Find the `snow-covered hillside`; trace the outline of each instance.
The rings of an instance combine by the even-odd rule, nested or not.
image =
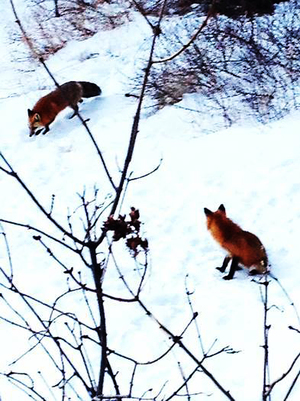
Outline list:
[[[194,310],[199,313],[198,322],[204,349],[213,353],[227,346],[238,352],[233,354],[223,353],[207,360],[205,365],[237,401],[261,401],[263,367],[263,317],[262,286],[252,281],[245,270],[237,272],[233,280],[226,282],[215,268],[221,264],[224,253],[206,231],[204,207],[215,211],[222,202],[226,207],[228,216],[247,230],[257,234],[267,249],[273,274],[278,278],[299,310],[300,306],[299,284],[300,192],[300,161],[299,112],[294,112],[283,120],[264,125],[248,121],[228,129],[218,129],[221,119],[216,115],[195,116],[187,107],[198,100],[195,95],[187,95],[181,103],[182,109],[171,105],[154,114],[144,113],[130,170],[134,176],[141,176],[160,166],[152,175],[130,183],[120,212],[125,215],[133,205],[140,210],[143,236],[149,240],[149,268],[142,298],[149,309],[163,324],[176,334],[180,334],[192,316],[186,294],[186,285],[190,291]],[[27,123],[27,110],[43,95],[53,89],[53,83],[41,66],[33,64],[32,71],[22,71],[15,56],[16,46],[10,42],[7,33],[14,20],[8,4],[0,4],[0,11],[6,22],[0,29],[0,40],[3,57],[0,63],[0,113],[1,119],[0,150],[43,205],[49,211],[54,193],[55,199],[52,215],[65,226],[70,213],[74,230],[81,232],[80,210],[73,214],[80,204],[79,195],[85,190],[89,198],[93,198],[94,187],[99,188],[98,199],[108,205],[113,192],[91,141],[78,119],[68,119],[73,110],[63,111],[51,126],[49,134],[30,138]],[[114,181],[118,182],[129,140],[137,99],[123,95],[131,89],[138,69],[147,55],[152,33],[144,19],[138,14],[132,16],[132,21],[114,30],[100,32],[86,41],[72,42],[48,60],[47,64],[59,83],[71,80],[86,80],[97,83],[102,89],[102,96],[84,101],[80,106],[82,117],[90,119],[88,124],[102,152]],[[37,242],[32,239],[33,232],[3,224],[10,249],[16,284],[20,290],[49,302],[68,289],[64,272]],[[105,304],[107,316],[108,343],[110,348],[143,361],[155,358],[168,348],[170,340],[136,304],[121,304],[107,300]],[[300,328],[294,309],[278,284],[272,279],[269,288],[269,324],[270,382],[274,381],[287,371],[299,351],[299,333],[289,327]],[[0,372],[19,371],[41,372],[51,385],[57,384],[57,377],[47,358],[37,351],[20,360],[17,364],[9,365],[33,344],[27,332],[0,320]],[[163,399],[170,395],[183,380],[176,362],[179,361],[186,377],[195,369],[194,363],[178,348],[174,347],[168,357],[153,368],[140,369],[135,381],[134,396]],[[55,235],[55,231],[14,179],[0,171],[0,218],[28,224]],[[189,392],[197,394],[193,399],[225,400],[224,395],[203,374],[197,373],[189,384]],[[116,258],[124,276],[134,280],[138,275],[136,264],[121,241],[113,246]],[[91,286],[92,278],[74,255],[45,239],[46,244],[69,267],[80,271]],[[112,262],[105,274],[104,291],[110,294],[128,296]],[[0,375],[0,401],[27,401],[28,397]],[[113,368],[117,371],[121,394],[127,394],[131,374],[126,363],[112,357]],[[299,366],[299,362],[287,378],[274,387],[271,401],[283,401]],[[193,324],[184,335],[183,342],[200,360],[203,354]],[[86,310],[82,296],[75,295],[64,305],[81,315]],[[9,272],[9,264],[4,239],[0,244],[0,266]],[[300,384],[296,383],[288,399],[294,401],[300,400]],[[3,301],[0,307],[0,316],[9,318],[9,313]],[[14,305],[22,316],[25,310],[21,302]],[[0,290],[8,300],[14,299],[4,288]],[[97,355],[90,355],[91,360],[98,370]],[[55,396],[49,392],[48,399],[60,399],[58,389]]]

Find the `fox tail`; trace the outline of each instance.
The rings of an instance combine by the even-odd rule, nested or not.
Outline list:
[[[80,81],[78,82],[81,86],[82,90],[82,97],[88,98],[100,95],[102,91],[101,90],[99,86],[93,83],[84,81]]]

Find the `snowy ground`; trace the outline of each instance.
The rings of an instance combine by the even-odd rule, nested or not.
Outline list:
[[[263,126],[246,122],[228,129],[213,131],[219,123],[218,115],[196,116],[184,110],[171,106],[142,119],[131,171],[137,177],[154,169],[162,159],[161,167],[153,174],[130,185],[121,211],[126,214],[132,205],[140,209],[143,234],[149,239],[151,264],[143,299],[156,317],[177,334],[184,328],[191,316],[185,293],[185,279],[187,274],[194,308],[198,312],[203,344],[207,351],[217,338],[213,352],[228,345],[240,353],[232,355],[222,354],[207,361],[207,366],[237,401],[257,401],[261,399],[263,360],[263,306],[260,292],[261,286],[251,281],[245,271],[237,272],[233,281],[224,281],[215,267],[222,262],[223,253],[206,230],[203,208],[215,209],[224,202],[229,216],[244,228],[258,235],[268,251],[273,273],[278,277],[296,306],[300,308],[299,286],[300,184],[299,132],[300,114],[295,112],[283,120]],[[8,14],[0,31],[1,51],[4,56],[0,66],[1,151],[46,208],[50,208],[51,196],[55,193],[54,216],[65,225],[68,210],[74,211],[79,203],[78,195],[85,187],[90,195],[95,184],[99,189],[99,198],[104,199],[112,190],[89,138],[78,120],[68,120],[71,110],[61,113],[47,135],[29,138],[27,124],[27,110],[40,97],[54,87],[40,66],[33,66],[34,72],[21,72],[17,61],[10,62],[12,55],[6,31],[13,18]],[[83,116],[90,119],[89,125],[107,162],[113,178],[117,182],[126,151],[136,105],[135,98],[125,98],[123,94],[130,90],[136,69],[148,46],[151,33],[143,18],[137,17],[134,21],[113,31],[103,32],[84,42],[73,42],[46,62],[59,83],[69,80],[87,80],[98,83],[103,92],[102,96],[84,102],[79,106]],[[11,250],[16,282],[22,289],[48,301],[66,288],[65,276],[27,231],[5,226]],[[155,357],[169,345],[168,340],[136,306],[117,305],[107,301],[109,344],[111,348],[145,360]],[[281,377],[299,351],[299,335],[287,326],[299,327],[295,312],[277,284],[273,281],[270,287],[270,304],[276,306],[270,310],[270,369],[271,381]],[[13,179],[0,173],[0,218],[28,223],[46,230],[52,230],[23,191]],[[154,370],[142,370],[136,382],[136,396],[151,387],[155,395],[168,380],[160,397],[168,395],[181,380],[176,360],[181,360],[186,376],[195,366],[178,350],[174,350],[169,359]],[[17,369],[7,365],[26,349],[27,334],[0,321],[1,372]],[[224,396],[203,376],[198,374],[191,384],[191,392],[204,392],[200,399],[225,400]],[[0,401],[29,399],[23,394],[0,378]],[[120,264],[128,276],[134,275],[134,265],[122,244],[117,243],[116,250]],[[104,288],[108,293],[124,292],[115,272],[111,269],[106,272]],[[297,365],[294,373],[274,389],[272,401],[282,401],[297,370]],[[184,337],[184,343],[202,358],[196,333],[193,327]],[[79,262],[52,245],[69,266]],[[5,245],[1,244],[0,266],[8,266]],[[299,382],[289,397],[289,401],[298,401],[300,397]],[[128,392],[126,371],[120,379],[123,394]],[[43,362],[31,359],[31,369],[37,371],[43,367]],[[194,96],[187,96],[182,103],[182,107],[195,101]],[[10,13],[8,7],[0,6],[0,13]],[[206,134],[209,123],[212,132]],[[127,369],[120,364],[115,369]]]

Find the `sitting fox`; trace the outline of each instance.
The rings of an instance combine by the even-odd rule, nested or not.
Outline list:
[[[228,253],[223,262],[222,266],[217,268],[219,270],[224,273],[230,260],[232,261],[229,274],[223,277],[226,281],[232,279],[236,270],[239,270],[239,263],[248,268],[251,275],[259,273],[262,274],[268,272],[268,260],[265,248],[264,247],[258,237],[251,233],[243,230],[226,216],[226,211],[224,206],[222,203],[216,212],[213,212],[206,208],[204,210],[207,220],[207,227],[213,237]]]
[[[45,134],[50,130],[49,126],[55,119],[58,114],[68,106],[73,107],[74,113],[71,118],[78,113],[78,103],[82,101],[82,97],[87,98],[97,96],[101,94],[101,89],[96,84],[82,81],[71,81],[63,84],[53,91],[45,96],[39,99],[32,110],[28,109],[28,113],[30,133],[29,136],[37,135],[41,133]]]

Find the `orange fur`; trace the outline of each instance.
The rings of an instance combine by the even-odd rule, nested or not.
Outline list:
[[[50,130],[49,126],[55,119],[58,114],[68,106],[72,107],[74,111],[73,117],[78,111],[78,102],[80,102],[82,97],[90,97],[99,95],[101,93],[101,89],[95,84],[87,82],[81,82],[71,81],[62,85],[50,93],[38,100],[32,110],[28,109],[28,115],[30,132],[30,136],[34,135],[38,135],[42,130],[44,135]]]
[[[266,251],[258,237],[251,233],[243,230],[236,224],[226,216],[225,206],[221,205],[216,212],[211,212],[210,210],[205,208],[204,210],[207,220],[207,227],[216,241],[228,252],[227,263],[224,262],[221,272],[225,270],[224,265],[225,263],[227,265],[230,259],[235,259],[236,264],[233,268],[232,277],[239,263],[250,269],[250,272],[265,273],[267,270],[268,261]]]

